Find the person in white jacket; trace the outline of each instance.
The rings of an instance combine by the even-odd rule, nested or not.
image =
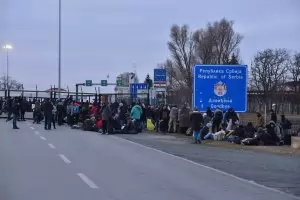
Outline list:
[[[52,114],[52,118],[53,128],[56,129],[56,125],[54,124],[56,124],[55,120],[56,122],[56,117],[57,109],[55,103],[52,103],[53,107]]]

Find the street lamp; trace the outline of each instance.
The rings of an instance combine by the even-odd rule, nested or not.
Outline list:
[[[7,44],[3,46],[3,49],[7,50],[6,51],[6,58],[7,60],[6,65],[7,69],[6,84],[6,88],[8,92],[8,97],[9,95],[9,50],[13,49],[12,45]]]
[[[58,0],[58,5],[59,17],[58,15],[59,20],[58,25],[58,99],[61,99],[61,0]]]

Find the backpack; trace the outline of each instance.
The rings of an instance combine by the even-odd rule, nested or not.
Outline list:
[[[79,106],[74,106],[73,109],[73,113],[76,113],[74,114],[79,113]]]

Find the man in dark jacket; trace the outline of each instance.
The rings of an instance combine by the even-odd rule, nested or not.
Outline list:
[[[60,99],[57,104],[57,121],[59,126],[63,125],[64,110],[64,106],[62,101]]]
[[[10,121],[11,119],[11,115],[13,111],[12,112],[13,108],[13,105],[12,107],[13,101],[10,96],[9,98],[8,96],[7,103],[7,112],[8,112],[7,116],[7,120],[5,121]]]
[[[191,113],[190,117],[191,125],[192,131],[193,129],[194,143],[201,143],[201,135],[200,133],[204,122],[202,114],[196,109]]]
[[[20,109],[21,113],[20,118],[21,121],[25,121],[25,113],[26,111],[28,106],[26,105],[28,105],[27,102],[26,98],[21,97]]]
[[[214,114],[214,116],[212,120],[212,132],[214,133],[218,131],[219,131],[221,123],[222,123],[223,116],[223,112],[218,108],[217,108]]]
[[[51,102],[50,103],[49,99],[46,99],[44,105],[44,111],[45,123],[45,127],[44,125],[45,130],[51,130],[52,114],[53,106]]]
[[[20,110],[20,106],[19,102],[17,98],[15,98],[12,103],[12,107],[13,121],[13,129],[19,129],[17,126],[17,120]]]

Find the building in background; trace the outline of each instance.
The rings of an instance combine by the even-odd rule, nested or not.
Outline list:
[[[134,83],[138,83],[139,81],[138,77],[137,77],[136,73],[132,72],[125,72],[121,74],[116,78],[122,81],[122,85],[123,87],[127,86],[127,88],[130,84]]]

